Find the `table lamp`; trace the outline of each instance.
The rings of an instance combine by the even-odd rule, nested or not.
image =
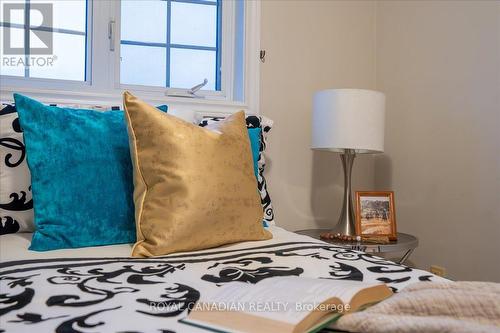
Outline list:
[[[385,94],[376,91],[360,89],[329,89],[316,92],[313,101],[312,130],[312,149],[329,151],[340,153],[344,174],[344,189],[342,209],[338,222],[330,232],[343,235],[355,235],[355,225],[353,205],[351,190],[351,174],[353,162],[356,154],[367,153],[379,153],[384,151],[385,100]]]

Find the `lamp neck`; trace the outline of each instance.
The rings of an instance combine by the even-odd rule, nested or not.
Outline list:
[[[344,189],[343,202],[339,224],[343,225],[341,232],[342,234],[351,235],[355,235],[354,217],[354,213],[352,197],[351,190],[351,176],[353,163],[355,158],[356,154],[354,149],[345,149],[343,153],[340,155],[344,172]]]
[[[343,153],[340,155],[344,172],[344,203],[352,203],[351,186],[351,180],[352,168],[353,164],[356,154],[354,149],[345,149]],[[352,208],[348,210],[352,211]]]

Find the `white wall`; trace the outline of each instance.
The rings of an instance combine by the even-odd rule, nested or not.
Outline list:
[[[266,62],[261,65],[261,112],[276,121],[270,139],[268,180],[278,224],[292,230],[333,225],[339,214],[343,184],[342,170],[338,154],[310,151],[310,122],[313,93],[319,89],[348,87],[377,89],[387,93],[386,154],[375,158],[362,156],[356,159],[353,173],[355,189],[391,189],[395,191],[398,227],[400,231],[417,234],[421,244],[411,259],[419,266],[427,269],[431,263],[446,267],[451,278],[500,281],[500,267],[498,263],[500,228],[499,196],[500,176],[499,86],[500,2],[406,1],[262,1],[262,48],[267,51]]]
[[[423,268],[436,264],[446,267],[451,278],[500,281],[499,248],[500,237],[500,2],[488,1],[381,1],[377,9],[377,88],[387,94],[386,154],[376,160],[376,188],[392,188],[395,192],[398,229],[419,235],[420,245],[411,260]]]
[[[343,176],[339,155],[326,152],[314,152],[310,150],[312,95],[317,90],[335,87],[375,88],[375,2],[369,1],[278,1],[262,1],[262,49],[266,50],[266,62],[261,65],[261,112],[275,121],[269,147],[268,180],[278,224],[290,230],[310,228],[333,225],[339,217],[343,185]],[[354,165],[353,174],[356,188],[369,189],[374,187],[374,168],[372,157],[359,157]]]

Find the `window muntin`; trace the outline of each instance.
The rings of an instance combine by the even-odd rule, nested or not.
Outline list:
[[[221,54],[222,8],[221,0],[214,1],[196,0],[158,0],[148,2],[151,6],[142,2],[123,1],[121,7],[120,83],[128,85],[140,85],[173,88],[189,88],[201,82],[206,78],[209,83],[202,89],[216,91],[221,90]],[[164,64],[159,63],[160,54],[164,54]],[[134,66],[146,70],[137,75],[138,70]],[[151,66],[142,62],[154,62],[156,66]],[[148,22],[144,24],[144,17],[148,17]],[[142,56],[151,53],[151,58]],[[155,73],[151,72],[151,67],[155,67]],[[163,80],[158,79],[163,74]],[[151,11],[156,12],[150,16]]]
[[[88,28],[88,0],[59,1],[55,0],[34,0],[14,1],[8,0],[8,4],[18,5],[7,15],[5,10],[0,20],[0,33],[4,38],[5,34],[10,34],[10,46],[22,49],[16,54],[6,54],[3,42],[1,47],[2,65],[0,69],[0,74],[5,75],[29,78],[56,79],[83,81],[87,81]],[[52,47],[48,53],[32,53],[33,48],[45,48],[47,39],[52,40]],[[49,25],[45,24],[44,15],[51,15],[52,21]],[[50,5],[46,11],[39,11],[39,5],[45,6]],[[11,17],[7,22],[7,16]],[[29,26],[29,30],[24,28]]]

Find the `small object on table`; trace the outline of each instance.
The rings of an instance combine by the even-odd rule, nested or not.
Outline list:
[[[358,235],[371,237],[386,236],[391,240],[397,240],[396,221],[394,203],[394,191],[356,191],[356,234]]]
[[[344,235],[337,233],[328,232],[320,234],[320,239],[325,240],[336,240],[348,242],[363,242],[377,244],[387,244],[390,242],[389,237],[385,236],[356,236]]]
[[[326,242],[336,245],[352,249],[369,253],[380,253],[403,252],[402,256],[396,261],[400,264],[404,263],[418,245],[418,239],[413,235],[402,233],[397,233],[397,240],[390,240],[386,243],[374,243],[369,241],[372,239],[365,239],[362,235],[359,239],[357,236],[350,236],[355,237],[355,241],[343,241],[335,237],[337,232],[332,233],[332,229],[308,229],[303,230],[295,231],[296,233],[309,236],[317,239],[321,239]],[[327,235],[328,239],[323,237]]]

